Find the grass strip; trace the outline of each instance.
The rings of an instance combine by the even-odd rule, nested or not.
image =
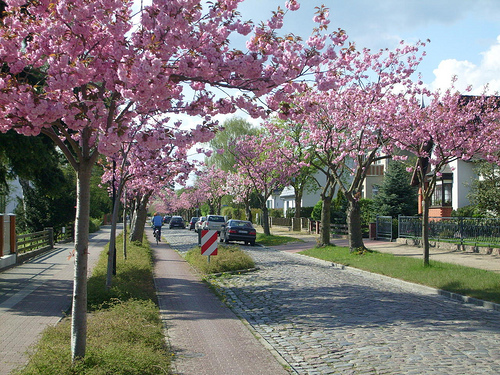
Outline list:
[[[285,244],[292,242],[299,242],[303,240],[301,240],[297,238],[287,236],[267,235],[266,235],[262,233],[257,233],[256,242],[264,246],[277,246]]]
[[[237,246],[233,246],[220,244],[218,247],[218,255],[210,256],[210,262],[208,262],[208,257],[204,255],[201,255],[201,251],[200,247],[195,247],[188,251],[185,258],[189,263],[201,273],[206,275],[210,274],[221,273],[250,269],[255,267],[255,264],[252,258]]]
[[[309,249],[301,252],[302,254],[321,259],[411,282],[436,288],[500,304],[500,274],[484,270],[431,260],[430,266],[424,266],[421,259],[410,258],[372,251],[357,253],[350,253],[347,247],[326,246],[326,247]]]
[[[143,244],[133,243],[127,245],[127,259],[125,260],[121,251],[117,251],[117,274],[113,279],[112,287],[107,291],[105,287],[107,260],[107,250],[103,251],[88,283],[88,295],[89,309],[86,357],[73,366],[71,362],[70,339],[70,319],[65,319],[57,325],[46,329],[39,343],[35,346],[28,366],[18,373],[24,375],[45,374],[72,375],[81,374],[92,375],[108,374],[147,375],[170,374],[170,360],[172,355],[166,344],[155,291],[152,270],[152,252],[147,241]],[[123,245],[123,236],[118,236],[116,249],[121,249]]]

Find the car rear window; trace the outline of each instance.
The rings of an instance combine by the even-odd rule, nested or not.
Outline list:
[[[253,228],[252,224],[249,222],[235,222],[232,224],[238,227],[240,227]]]
[[[209,221],[218,222],[225,222],[224,217],[222,216],[209,216],[207,220]]]

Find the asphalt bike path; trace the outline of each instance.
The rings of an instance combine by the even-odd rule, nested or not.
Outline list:
[[[38,341],[44,329],[51,325],[56,325],[70,308],[73,288],[74,266],[74,259],[71,255],[74,248],[73,242],[64,244],[56,244],[54,249],[15,267],[0,272],[0,375],[6,375],[15,369],[26,364],[28,359],[26,353],[32,345]],[[110,226],[103,226],[100,231],[89,236],[89,253],[88,270],[89,276],[103,249],[110,239]]]
[[[295,250],[280,250],[262,247],[241,246],[254,258],[259,271],[217,279],[218,288],[226,295],[227,303],[237,316],[245,320],[249,326],[289,367],[291,373],[304,374],[500,374],[500,312],[455,302],[438,295],[431,289],[347,268],[335,267],[330,263],[296,254]],[[196,235],[187,231],[164,231],[163,234],[172,247],[182,254],[196,244]],[[171,340],[175,346],[175,335]],[[215,372],[221,374],[231,374],[226,372]]]

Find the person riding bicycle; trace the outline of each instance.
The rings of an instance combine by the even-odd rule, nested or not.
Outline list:
[[[162,216],[155,212],[153,217],[151,220],[151,222],[153,226],[153,230],[158,230],[159,236],[159,241],[161,241],[161,227],[162,229],[163,220]]]

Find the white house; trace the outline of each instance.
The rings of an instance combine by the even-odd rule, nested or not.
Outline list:
[[[9,182],[9,187],[10,191],[8,196],[0,196],[0,213],[13,213],[15,208],[17,204],[17,197],[23,198],[23,194],[21,186],[17,179]]]
[[[267,200],[266,205],[268,209],[282,209],[284,208],[283,201],[279,198],[282,191],[278,189],[274,191],[273,192]]]

